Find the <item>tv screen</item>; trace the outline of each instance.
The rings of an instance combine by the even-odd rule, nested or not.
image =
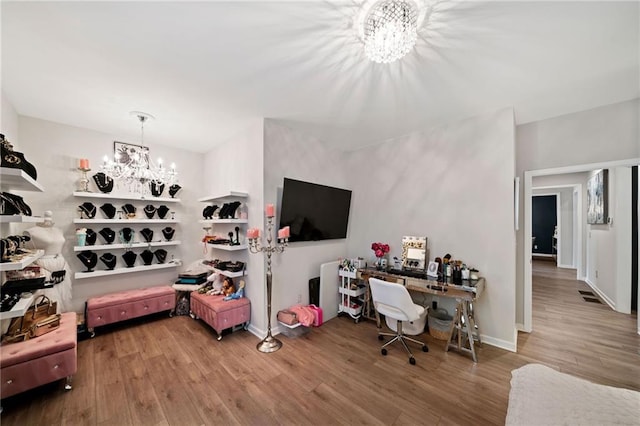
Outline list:
[[[280,227],[290,226],[290,236],[289,241],[314,241],[346,238],[351,196],[351,191],[292,179],[284,178],[280,219]]]

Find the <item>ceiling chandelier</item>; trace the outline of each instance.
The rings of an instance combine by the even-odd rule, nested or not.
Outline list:
[[[366,56],[371,60],[377,63],[389,63],[401,58],[413,49],[417,40],[417,31],[423,17],[422,9],[415,0],[380,0],[366,2],[361,12],[358,30],[363,41]]]
[[[144,196],[150,193],[152,184],[159,186],[170,186],[178,182],[175,162],[168,168],[164,167],[162,159],[158,158],[157,166],[150,157],[149,148],[144,145],[144,125],[146,121],[155,119],[152,115],[142,112],[134,111],[130,113],[139,120],[141,128],[141,141],[139,146],[116,142],[114,148],[114,156],[112,160],[105,156],[101,171],[116,181],[122,182],[130,192]]]

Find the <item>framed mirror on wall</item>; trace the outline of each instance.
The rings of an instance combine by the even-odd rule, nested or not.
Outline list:
[[[403,269],[416,270],[424,271],[426,267],[427,247],[427,237],[404,236],[402,240],[402,265]]]

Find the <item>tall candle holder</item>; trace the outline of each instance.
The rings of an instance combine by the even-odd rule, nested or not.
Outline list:
[[[288,245],[288,238],[281,238],[274,246],[272,237],[273,225],[273,216],[267,216],[266,246],[262,246],[258,237],[248,238],[250,252],[255,254],[262,252],[266,254],[267,262],[266,282],[267,298],[268,331],[267,335],[257,346],[257,350],[264,353],[271,353],[279,350],[282,346],[282,342],[272,336],[271,327],[271,305],[272,283],[271,258],[272,254],[277,253],[282,253]]]
[[[78,182],[78,190],[81,192],[89,192],[88,186],[89,182],[89,180],[86,173],[92,170],[90,168],[86,168],[78,167],[77,169],[80,173],[80,178]]]

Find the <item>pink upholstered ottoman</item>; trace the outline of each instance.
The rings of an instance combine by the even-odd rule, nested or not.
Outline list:
[[[222,330],[237,326],[242,324],[246,328],[250,319],[250,301],[246,298],[242,298],[234,300],[224,301],[224,296],[218,295],[213,296],[199,293],[195,291],[191,293],[191,312],[196,319],[200,318],[214,329],[218,335],[218,340],[222,340]]]
[[[26,341],[0,346],[0,375],[2,379],[0,397],[5,398],[13,395],[66,377],[67,381],[65,389],[71,389],[71,377],[77,370],[77,328],[75,311],[62,314],[60,327],[49,333]]]
[[[95,336],[94,327],[101,326],[164,311],[170,311],[170,317],[175,307],[175,290],[170,286],[158,286],[146,288],[136,289],[114,293],[92,298],[87,301],[86,318],[88,331],[91,332],[91,337]]]

